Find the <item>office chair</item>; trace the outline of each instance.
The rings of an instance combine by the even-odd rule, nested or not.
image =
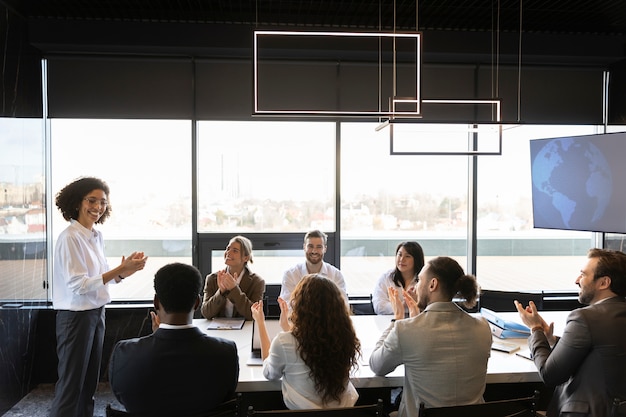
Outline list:
[[[313,409],[293,410],[254,410],[252,405],[248,407],[247,417],[334,417],[384,417],[383,400],[379,398],[376,404],[361,405],[357,406],[342,408]]]
[[[536,390],[533,396],[513,399],[493,401],[477,404],[430,408],[426,408],[424,403],[420,403],[418,417],[533,417],[537,416],[536,409],[536,405],[539,398],[539,392]]]
[[[266,317],[280,317],[280,307],[277,300],[280,295],[281,289],[281,284],[266,284],[265,289],[263,296],[264,312]]]
[[[351,312],[354,315],[374,315],[376,314],[373,307],[372,294],[368,294],[366,295],[350,295],[348,296]]]
[[[175,415],[155,414],[143,414],[131,413],[121,410],[113,408],[110,403],[106,405],[106,417],[239,417],[240,413],[241,393],[237,393],[236,397],[230,400],[224,402],[211,411],[188,415],[175,413]]]
[[[529,301],[533,301],[539,310],[543,310],[543,293],[534,293],[510,291],[482,290],[481,289],[479,297],[479,312],[482,307],[498,312],[513,312],[517,311],[514,304],[514,300],[517,300],[525,306],[529,305]]]

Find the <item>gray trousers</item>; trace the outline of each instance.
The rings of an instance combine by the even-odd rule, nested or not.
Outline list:
[[[93,417],[94,407],[94,395],[98,384],[105,330],[105,310],[103,306],[97,309],[82,311],[58,310],[56,318],[56,329],[58,365],[58,378],[55,388],[55,395],[50,412],[50,417]]]

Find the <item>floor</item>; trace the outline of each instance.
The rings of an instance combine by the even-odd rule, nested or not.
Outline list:
[[[40,384],[28,394],[12,408],[6,413],[1,417],[46,417],[49,415],[50,407],[54,393],[54,384]],[[104,417],[106,405],[110,404],[114,407],[120,409],[124,409],[115,398],[110,390],[108,383],[100,383],[95,395],[95,406],[94,417]]]

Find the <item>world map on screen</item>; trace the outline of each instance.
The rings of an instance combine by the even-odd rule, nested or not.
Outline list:
[[[585,230],[591,230],[587,225],[592,225],[602,218],[608,205],[612,198],[613,180],[609,164],[606,157],[599,148],[589,141],[579,140],[573,137],[548,140],[538,152],[532,163],[532,180],[534,188],[547,197],[534,202],[541,202],[534,207],[535,215],[548,216],[559,215],[564,229]],[[560,224],[556,219],[552,219],[553,224]]]

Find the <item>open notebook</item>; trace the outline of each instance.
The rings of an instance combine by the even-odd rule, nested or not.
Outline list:
[[[257,322],[253,320],[252,337],[251,350],[250,355],[247,362],[247,365],[254,366],[258,366],[262,365],[263,361],[261,357],[261,342],[258,329]],[[272,340],[278,333],[282,331],[278,319],[267,319],[267,317],[265,321],[270,340]]]

